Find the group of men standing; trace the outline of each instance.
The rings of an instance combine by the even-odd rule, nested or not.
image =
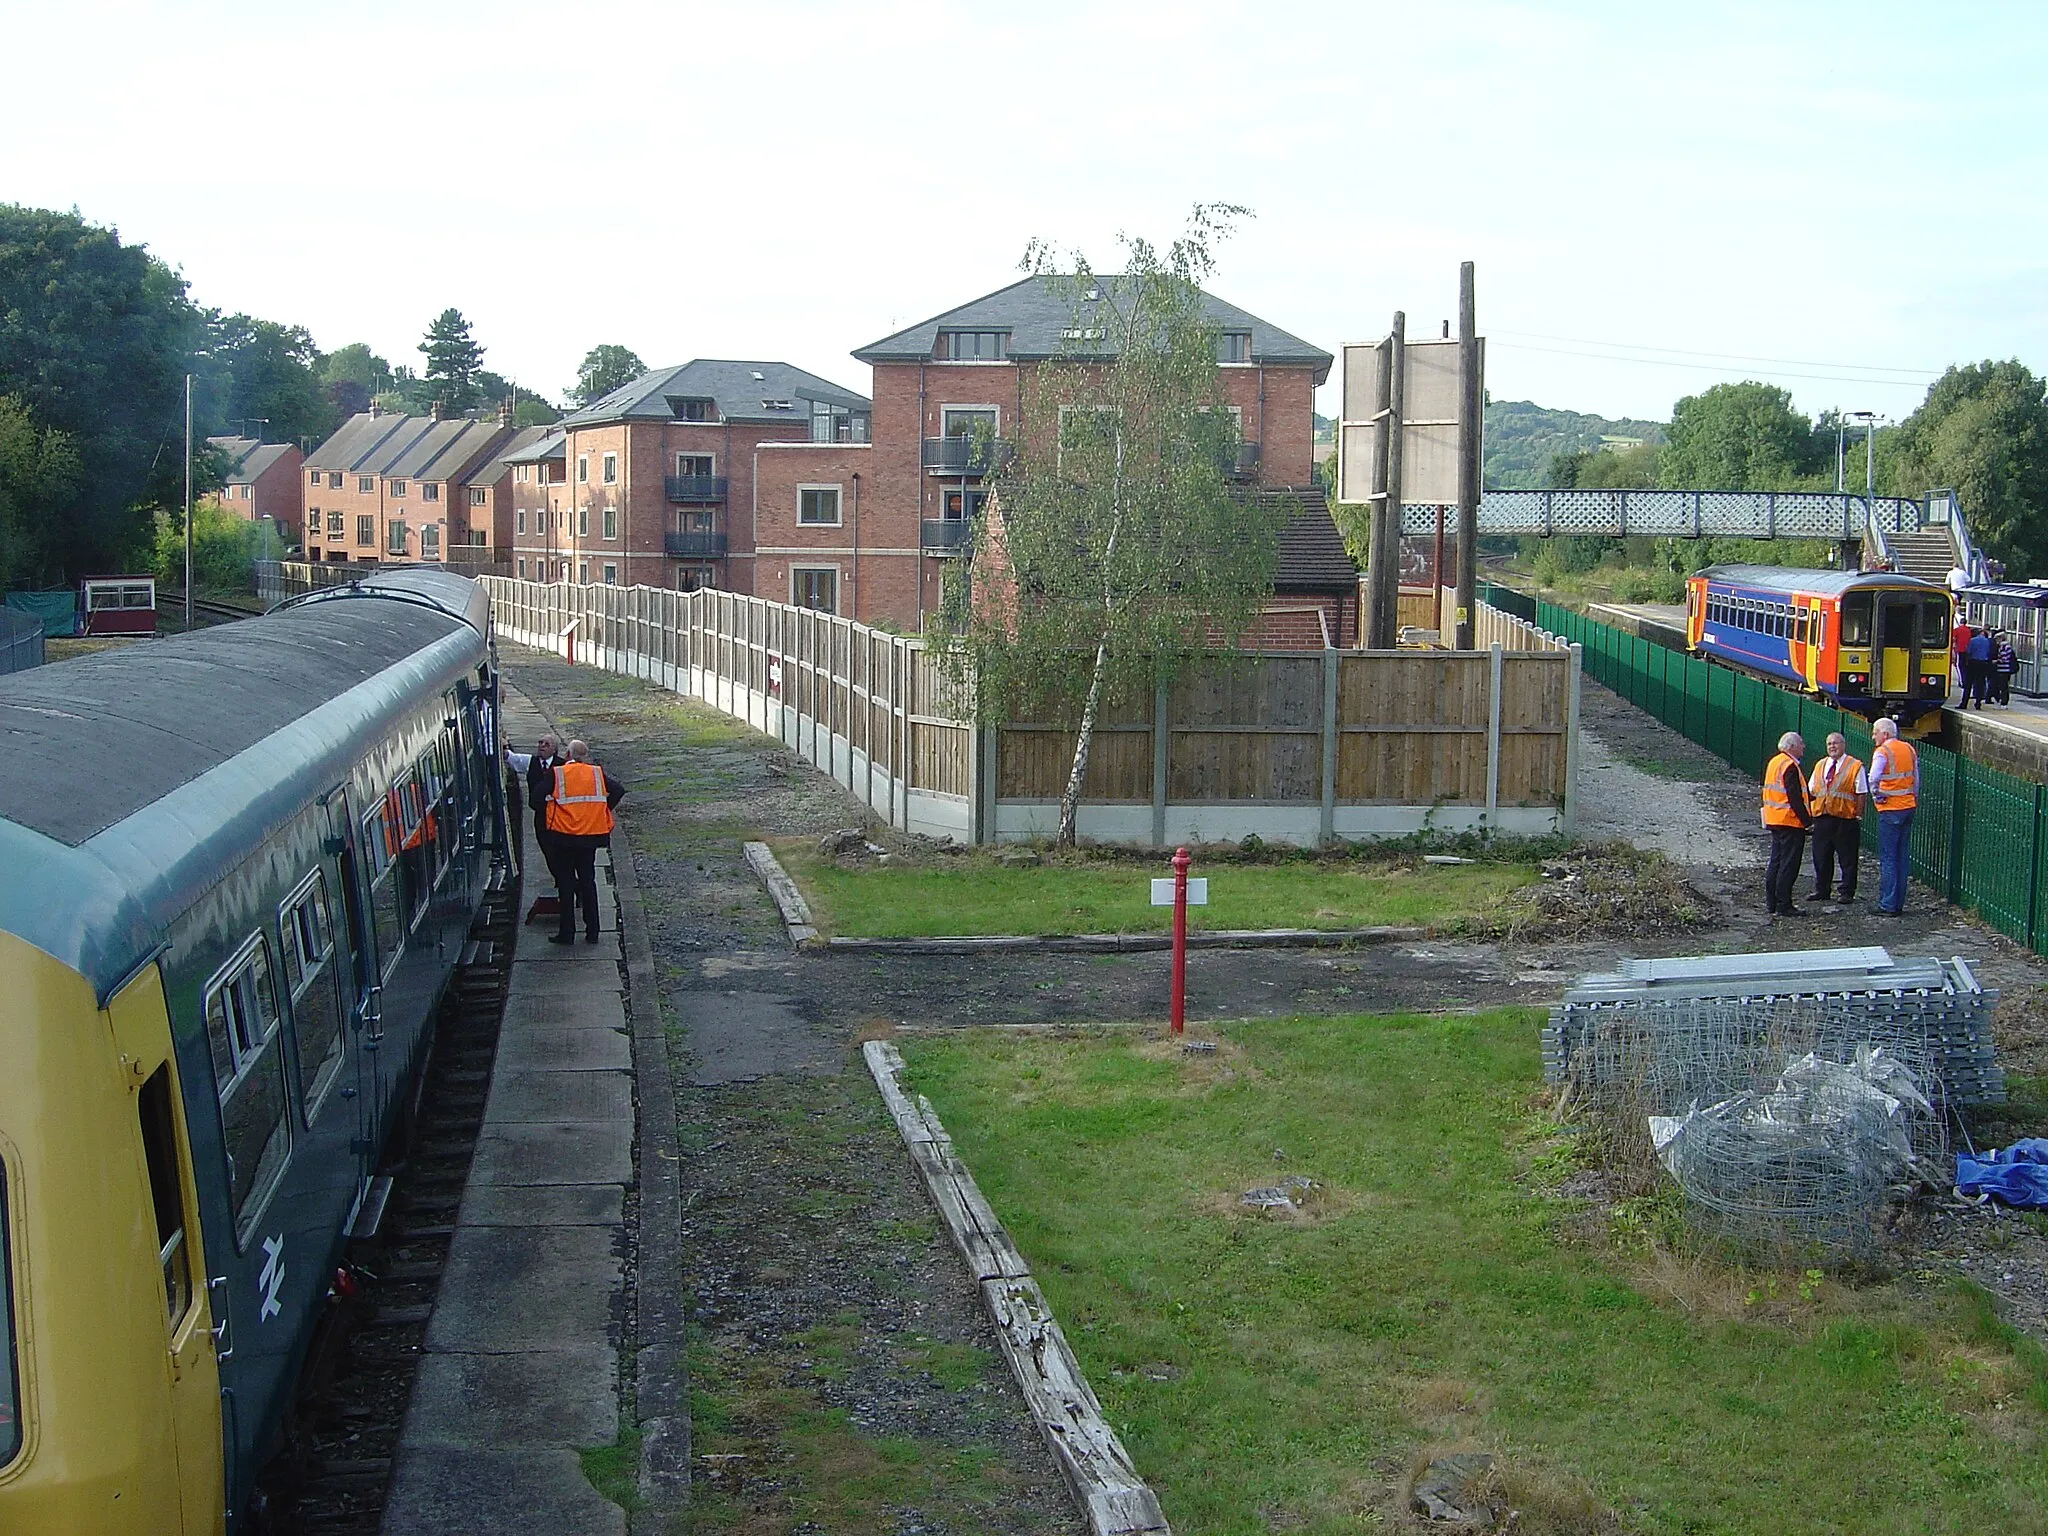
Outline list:
[[[1887,916],[1903,915],[1907,888],[1910,828],[1916,807],[1920,772],[1915,748],[1898,736],[1897,722],[1883,717],[1874,723],[1872,761],[1867,767],[1849,753],[1842,733],[1828,735],[1825,756],[1809,773],[1802,765],[1807,746],[1799,732],[1785,732],[1762,778],[1762,822],[1772,841],[1765,877],[1768,912],[1774,917],[1802,916],[1792,902],[1809,832],[1813,838],[1814,903],[1855,902],[1863,809],[1867,803],[1877,812],[1880,877],[1876,913]]]
[[[564,750],[553,735],[542,735],[531,754],[506,751],[506,761],[513,771],[523,777],[527,800],[532,809],[535,840],[555,884],[559,911],[558,931],[549,940],[557,945],[574,943],[577,911],[581,909],[586,943],[599,942],[599,920],[595,873],[596,850],[607,845],[615,823],[614,808],[627,791],[623,784],[591,761],[586,743],[571,739]]]

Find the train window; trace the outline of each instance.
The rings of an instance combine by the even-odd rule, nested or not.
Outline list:
[[[291,1011],[297,1055],[302,1112],[309,1128],[339,1074],[342,1057],[342,1008],[334,966],[333,930],[324,874],[317,871],[285,904],[281,914],[286,970],[291,993]]]
[[[158,1242],[160,1266],[164,1283],[168,1325],[173,1333],[190,1308],[195,1296],[185,1225],[185,1193],[180,1167],[168,1062],[159,1066],[142,1089],[138,1103],[139,1120]]]
[[[386,799],[397,834],[397,851],[403,888],[404,912],[414,926],[427,910],[430,891],[428,856],[426,845],[428,818],[418,771],[409,771],[393,786]]]
[[[20,1395],[14,1356],[14,1316],[11,1285],[11,1265],[8,1224],[8,1185],[6,1167],[0,1164],[0,1468],[4,1468],[19,1454],[23,1440],[20,1419]]]
[[[1922,604],[1922,648],[1931,650],[1936,649],[1946,650],[1949,645],[1950,606],[1945,600],[1930,599]]]
[[[392,800],[388,798],[363,818],[363,847],[367,851],[372,871],[372,914],[383,974],[388,975],[402,950],[405,933],[402,915],[401,874],[397,859],[399,839]]]
[[[1870,643],[1872,615],[1872,595],[1865,591],[1847,593],[1841,601],[1839,642],[1846,647],[1867,647]]]
[[[291,1148],[278,1008],[265,942],[260,935],[252,940],[207,988],[206,1021],[219,1095],[231,1207],[237,1219],[237,1244],[246,1244],[249,1227],[280,1179]]]

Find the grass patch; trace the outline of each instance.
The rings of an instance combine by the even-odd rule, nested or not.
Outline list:
[[[578,1449],[578,1455],[586,1478],[603,1498],[628,1511],[637,1511],[645,1506],[637,1491],[642,1433],[635,1427],[622,1427],[616,1440],[608,1445]]]
[[[915,1089],[929,1095],[1038,1275],[1101,1399],[1177,1529],[1236,1534],[1405,1528],[1404,1492],[1417,1461],[1446,1448],[1484,1448],[1502,1458],[1507,1485],[1552,1487],[1558,1511],[1584,1495],[1583,1530],[1604,1529],[1603,1506],[1630,1532],[1967,1532],[2048,1530],[2048,1474],[2035,1352],[1961,1292],[1921,1298],[1904,1286],[1730,1270],[1658,1247],[1661,1212],[1648,1200],[1622,1232],[1589,1234],[1584,1204],[1560,1196],[1563,1134],[1536,1109],[1539,1015],[1504,1009],[1479,1015],[1250,1022],[1222,1030],[1217,1054],[1194,1058],[1132,1034],[902,1039]],[[1294,1174],[1313,1179],[1325,1197],[1313,1219],[1267,1220],[1240,1207],[1238,1192]]]
[[[1069,861],[1011,868],[978,854],[931,863],[842,868],[801,839],[784,839],[775,850],[827,933],[842,936],[904,938],[949,935],[1161,932],[1171,924],[1168,910],[1150,906],[1149,880],[1166,866]],[[1451,866],[1392,863],[1297,862],[1272,865],[1233,865],[1210,870],[1209,905],[1189,908],[1190,930],[1293,928],[1336,929],[1386,924],[1431,926],[1493,909],[1506,894],[1536,879],[1530,867],[1509,862]]]

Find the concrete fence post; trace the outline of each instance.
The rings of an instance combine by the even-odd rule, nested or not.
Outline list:
[[[1164,686],[1157,686],[1154,695],[1152,800],[1151,840],[1154,847],[1164,847],[1166,843],[1166,821],[1170,773],[1170,690]]]
[[[1319,844],[1326,846],[1335,840],[1334,818],[1340,741],[1338,716],[1340,651],[1326,647],[1323,653],[1322,741],[1321,766],[1321,801],[1319,823]]]
[[[1561,831],[1568,837],[1575,837],[1580,773],[1580,720],[1583,650],[1579,643],[1569,645],[1567,683],[1565,761]]]
[[[1500,771],[1503,698],[1504,650],[1497,641],[1489,649],[1489,687],[1488,712],[1486,810],[1489,828],[1497,823]]]

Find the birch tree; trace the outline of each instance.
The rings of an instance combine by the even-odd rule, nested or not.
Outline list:
[[[1106,699],[1151,695],[1209,652],[1233,648],[1254,621],[1271,589],[1281,513],[1232,479],[1241,433],[1225,399],[1218,363],[1219,332],[1206,316],[1202,288],[1213,268],[1215,248],[1244,210],[1220,204],[1197,206],[1184,233],[1162,251],[1143,239],[1124,237],[1122,272],[1100,274],[1085,257],[1032,242],[1023,265],[1071,311],[1059,355],[1026,368],[1019,441],[987,457],[996,468],[990,509],[975,529],[970,581],[953,587],[936,644],[951,674],[973,688],[976,713],[986,725],[1025,715],[1070,726],[1074,753],[1060,804],[1057,843],[1071,847],[1094,735]]]

